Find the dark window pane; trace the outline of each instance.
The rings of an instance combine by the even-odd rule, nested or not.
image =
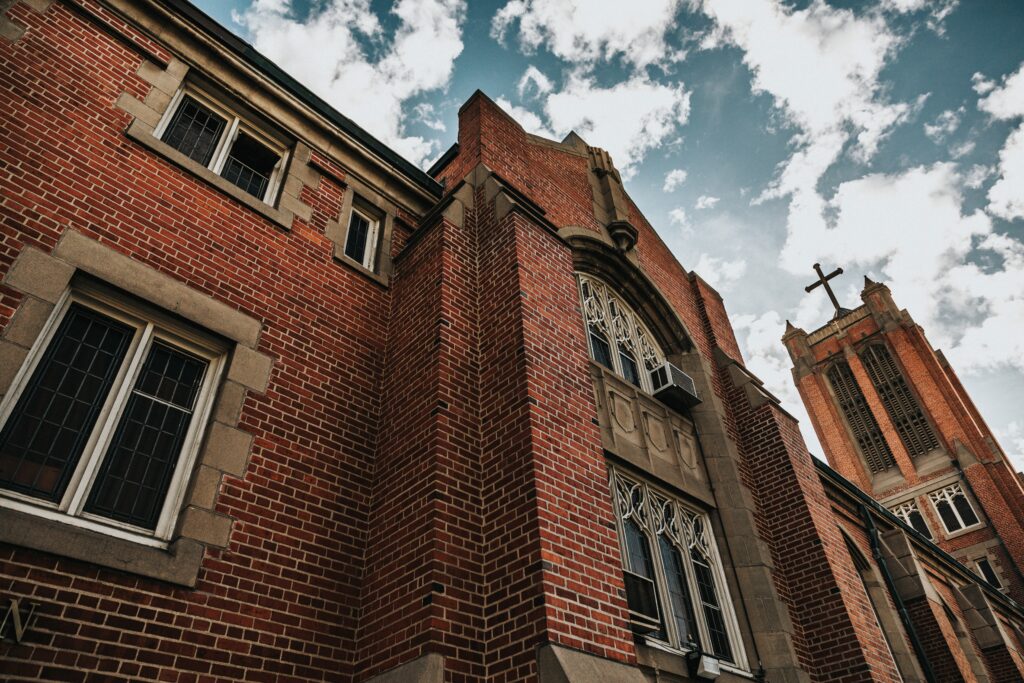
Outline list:
[[[205,166],[209,165],[226,123],[224,119],[188,96],[184,96],[162,138],[164,142],[193,160]]]
[[[74,303],[65,316],[0,434],[0,483],[3,487],[56,502],[61,498],[95,424],[98,415],[124,358],[133,333],[132,328]]]
[[[691,554],[696,581],[710,638],[710,650],[717,658],[729,661],[733,660],[725,623],[710,567],[699,553],[695,549]]]
[[[977,561],[978,569],[982,578],[992,586],[996,588],[1001,588],[1001,584],[992,566],[987,558],[982,558]]]
[[[597,363],[609,369],[613,369],[611,357],[611,349],[606,337],[597,326],[592,324],[589,328],[590,341],[593,358]]]
[[[953,502],[960,517],[964,521],[964,526],[971,526],[977,524],[979,520],[966,498],[963,494],[958,494],[953,497]]]
[[[942,500],[936,503],[936,507],[947,531],[952,532],[957,531],[961,528],[961,524],[959,520],[956,516],[952,508],[947,501]]]
[[[622,368],[622,374],[625,379],[636,386],[640,387],[640,377],[638,364],[632,354],[624,347],[619,345],[619,355]]]
[[[280,155],[265,146],[244,132],[240,132],[232,146],[222,172],[223,177],[246,192],[260,199],[264,198],[274,168],[280,159]]]
[[[155,528],[192,414],[195,402],[207,365],[204,360],[158,342],[153,344],[129,399],[85,507],[86,511],[149,529]]]
[[[624,522],[629,569],[634,573],[649,579],[655,581],[654,567],[648,539],[636,523],[631,519]],[[663,640],[666,636],[663,625],[658,631],[650,633],[651,635]],[[658,605],[664,604],[658,595]],[[657,594],[657,584],[654,590]]]
[[[927,538],[932,540],[932,536],[922,515],[919,511],[915,510],[909,513],[909,520],[912,527],[921,534]]]
[[[351,215],[348,232],[346,239],[345,254],[358,262],[363,263],[365,258],[370,225],[368,220],[363,216],[353,211]]]
[[[659,538],[659,547],[667,582],[673,615],[681,644],[685,645],[689,642],[695,642],[699,639],[692,629],[693,620],[685,575],[683,570],[681,557],[677,549],[662,534]]]

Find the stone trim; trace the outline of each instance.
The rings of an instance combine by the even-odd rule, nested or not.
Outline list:
[[[444,656],[437,653],[428,653],[413,660],[369,679],[366,683],[442,683],[445,679],[444,668],[445,660]]]
[[[549,643],[539,647],[537,653],[537,669],[539,683],[590,683],[596,681],[607,683],[644,683],[647,679],[639,668],[580,651]]]
[[[312,207],[301,200],[302,190],[307,186],[315,188],[319,185],[319,174],[309,166],[311,149],[300,140],[286,152],[290,155],[276,198],[276,206],[271,205],[245,192],[219,175],[171,147],[155,136],[154,132],[166,113],[175,95],[185,82],[190,66],[173,56],[165,69],[146,58],[142,61],[137,71],[137,75],[153,87],[142,101],[127,93],[121,93],[114,106],[134,116],[125,132],[126,136],[184,169],[286,230],[290,230],[295,217],[308,223],[312,216]],[[225,99],[214,94],[213,99]]]
[[[0,395],[5,395],[64,292],[83,276],[116,288],[158,308],[175,314],[202,330],[211,331],[234,342],[226,373],[222,379],[178,518],[176,533],[166,548],[154,547],[8,508],[0,508],[0,541],[40,550],[189,587],[195,585],[206,546],[227,547],[233,519],[214,510],[223,475],[243,477],[247,468],[254,436],[237,427],[247,391],[265,392],[273,370],[273,358],[256,350],[262,326],[261,322],[195,290],[181,282],[77,232],[67,230],[51,255],[31,247],[22,251],[2,282],[24,296],[0,340]]]
[[[25,33],[26,27],[14,21],[7,16],[7,12],[16,5],[23,5],[30,8],[38,13],[44,13],[50,5],[53,0],[5,0],[0,2],[0,37],[12,42],[18,41]]]
[[[369,186],[349,174],[345,180],[335,179],[345,186],[342,206],[337,219],[329,221],[325,229],[325,235],[333,244],[333,256],[334,260],[348,266],[381,285],[388,286],[393,268],[391,250],[395,219],[398,207]],[[360,203],[365,204],[379,214],[380,220],[376,260],[376,270],[368,269],[361,263],[349,257],[344,252],[352,210],[357,196]]]

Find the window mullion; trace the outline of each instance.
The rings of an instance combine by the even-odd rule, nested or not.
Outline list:
[[[648,518],[651,522],[650,527],[647,531],[651,549],[656,588],[662,620],[666,634],[666,639],[671,645],[678,646],[679,640],[673,607],[667,579],[664,572],[664,559],[661,554],[659,535],[657,529],[661,522],[659,512],[656,508],[654,492],[644,483],[645,494],[644,503],[647,507]]]
[[[704,607],[692,562],[691,549],[689,545],[692,541],[688,523],[686,528],[681,528],[681,533],[683,544],[676,546],[680,553],[684,570],[684,574],[688,585],[690,601],[698,637],[698,647],[703,652],[708,651],[711,646],[710,632],[705,619]]]
[[[221,140],[218,144],[218,148],[213,157],[210,169],[219,175],[222,171],[225,164],[231,148],[237,137],[239,132],[240,121],[239,117],[233,116],[231,122]]]
[[[83,456],[81,470],[77,483],[69,487],[69,493],[65,497],[68,514],[77,515],[81,513],[97,472],[99,464],[105,454],[114,430],[121,419],[121,414],[133,388],[144,359],[153,339],[154,324],[146,323],[134,353],[129,359],[127,371],[120,385],[115,390],[115,399],[110,409],[109,416],[104,422],[98,437],[93,445]]]

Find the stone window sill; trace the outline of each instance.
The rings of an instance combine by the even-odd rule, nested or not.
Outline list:
[[[156,579],[185,587],[194,587],[204,554],[204,544],[192,539],[182,538],[172,541],[166,549],[149,546],[10,509],[2,509],[0,513],[0,542],[20,546]]]
[[[289,210],[272,206],[250,195],[204,166],[194,161],[154,136],[149,128],[136,118],[125,132],[126,136],[151,150],[200,178],[217,189],[245,205],[286,230],[291,230],[294,213]]]
[[[363,276],[384,287],[389,287],[389,278],[385,276],[367,268],[362,264],[346,255],[341,251],[335,248],[334,260],[351,268]]]

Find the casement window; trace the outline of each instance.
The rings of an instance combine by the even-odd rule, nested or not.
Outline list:
[[[954,533],[980,524],[980,520],[973,509],[960,484],[956,483],[939,490],[930,493],[929,498],[941,519],[947,533]]]
[[[976,560],[975,564],[978,575],[993,587],[997,589],[1002,589],[1002,584],[995,570],[990,561],[987,557],[983,557]]]
[[[878,424],[869,407],[848,364],[844,361],[839,361],[828,370],[827,375],[844,416],[870,471],[876,474],[895,467],[895,460]]]
[[[612,492],[625,570],[653,582],[660,616],[659,627],[646,636],[649,643],[676,650],[697,650],[740,668],[747,667],[736,620],[708,517],[659,489],[610,465]]]
[[[861,360],[900,438],[910,455],[915,456],[925,454],[938,447],[938,442],[915,397],[907,385],[889,350],[881,344],[871,344],[860,353]]]
[[[216,341],[155,313],[122,302],[106,290],[80,288],[65,296],[35,345],[0,409],[0,505],[158,546],[171,535],[223,364],[224,348]]]
[[[274,203],[287,159],[286,146],[205,94],[191,88],[181,88],[176,95],[155,132],[155,136],[193,161],[206,167],[240,189],[268,204]]]
[[[665,363],[664,356],[638,315],[620,298],[613,293],[608,285],[592,276],[577,274],[591,357],[594,361],[648,392],[652,390],[650,372]]]
[[[377,271],[376,265],[379,242],[380,226],[381,220],[373,211],[363,206],[361,202],[354,203],[350,213],[345,241],[344,252],[346,256],[372,271]]]
[[[932,541],[933,537],[921,512],[917,505],[916,501],[910,500],[891,508],[891,511],[905,523],[909,525],[916,531],[926,538]]]

